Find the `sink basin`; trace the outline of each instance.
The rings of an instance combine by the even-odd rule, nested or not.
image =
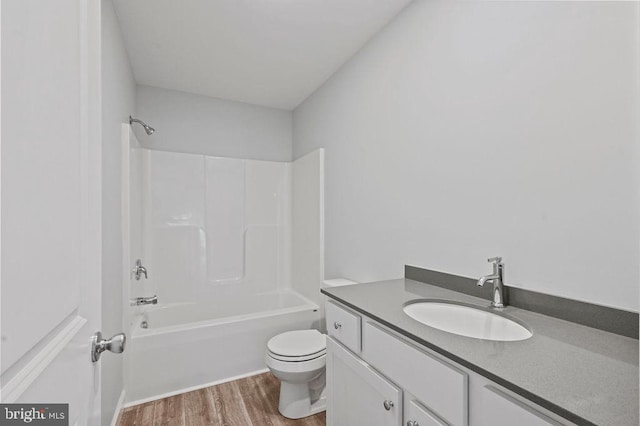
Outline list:
[[[421,301],[408,304],[404,308],[404,312],[413,319],[433,328],[459,335],[480,339],[499,341],[518,341],[530,338],[532,334],[527,328],[512,320],[500,315],[474,307],[441,301]]]

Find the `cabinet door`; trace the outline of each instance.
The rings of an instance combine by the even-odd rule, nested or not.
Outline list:
[[[327,390],[328,394],[327,415],[327,425],[332,426],[400,426],[402,421],[402,391],[364,362],[351,353],[332,338],[327,338]]]

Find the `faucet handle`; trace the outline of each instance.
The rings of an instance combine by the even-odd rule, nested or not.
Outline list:
[[[502,257],[498,257],[489,258],[487,261],[490,263],[498,264],[502,262]]]
[[[145,279],[148,279],[148,275],[147,270],[143,265],[142,267],[142,263],[141,259],[137,259],[135,263],[135,266],[132,271],[134,275],[136,280],[140,280],[142,275],[144,275]]]

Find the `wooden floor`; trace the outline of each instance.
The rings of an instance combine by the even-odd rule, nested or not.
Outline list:
[[[232,426],[282,426],[286,425],[305,426],[325,426],[325,412],[299,420],[292,420],[285,418],[278,413],[279,382],[270,372],[254,376],[206,388],[127,408],[122,411],[117,426],[164,425],[195,426],[217,425]]]

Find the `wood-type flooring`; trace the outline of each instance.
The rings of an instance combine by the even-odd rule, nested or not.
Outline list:
[[[158,426],[163,425],[184,426],[325,426],[325,416],[324,412],[303,419],[293,420],[282,417],[278,411],[279,381],[269,372],[217,385],[126,408],[121,412],[117,426]]]

